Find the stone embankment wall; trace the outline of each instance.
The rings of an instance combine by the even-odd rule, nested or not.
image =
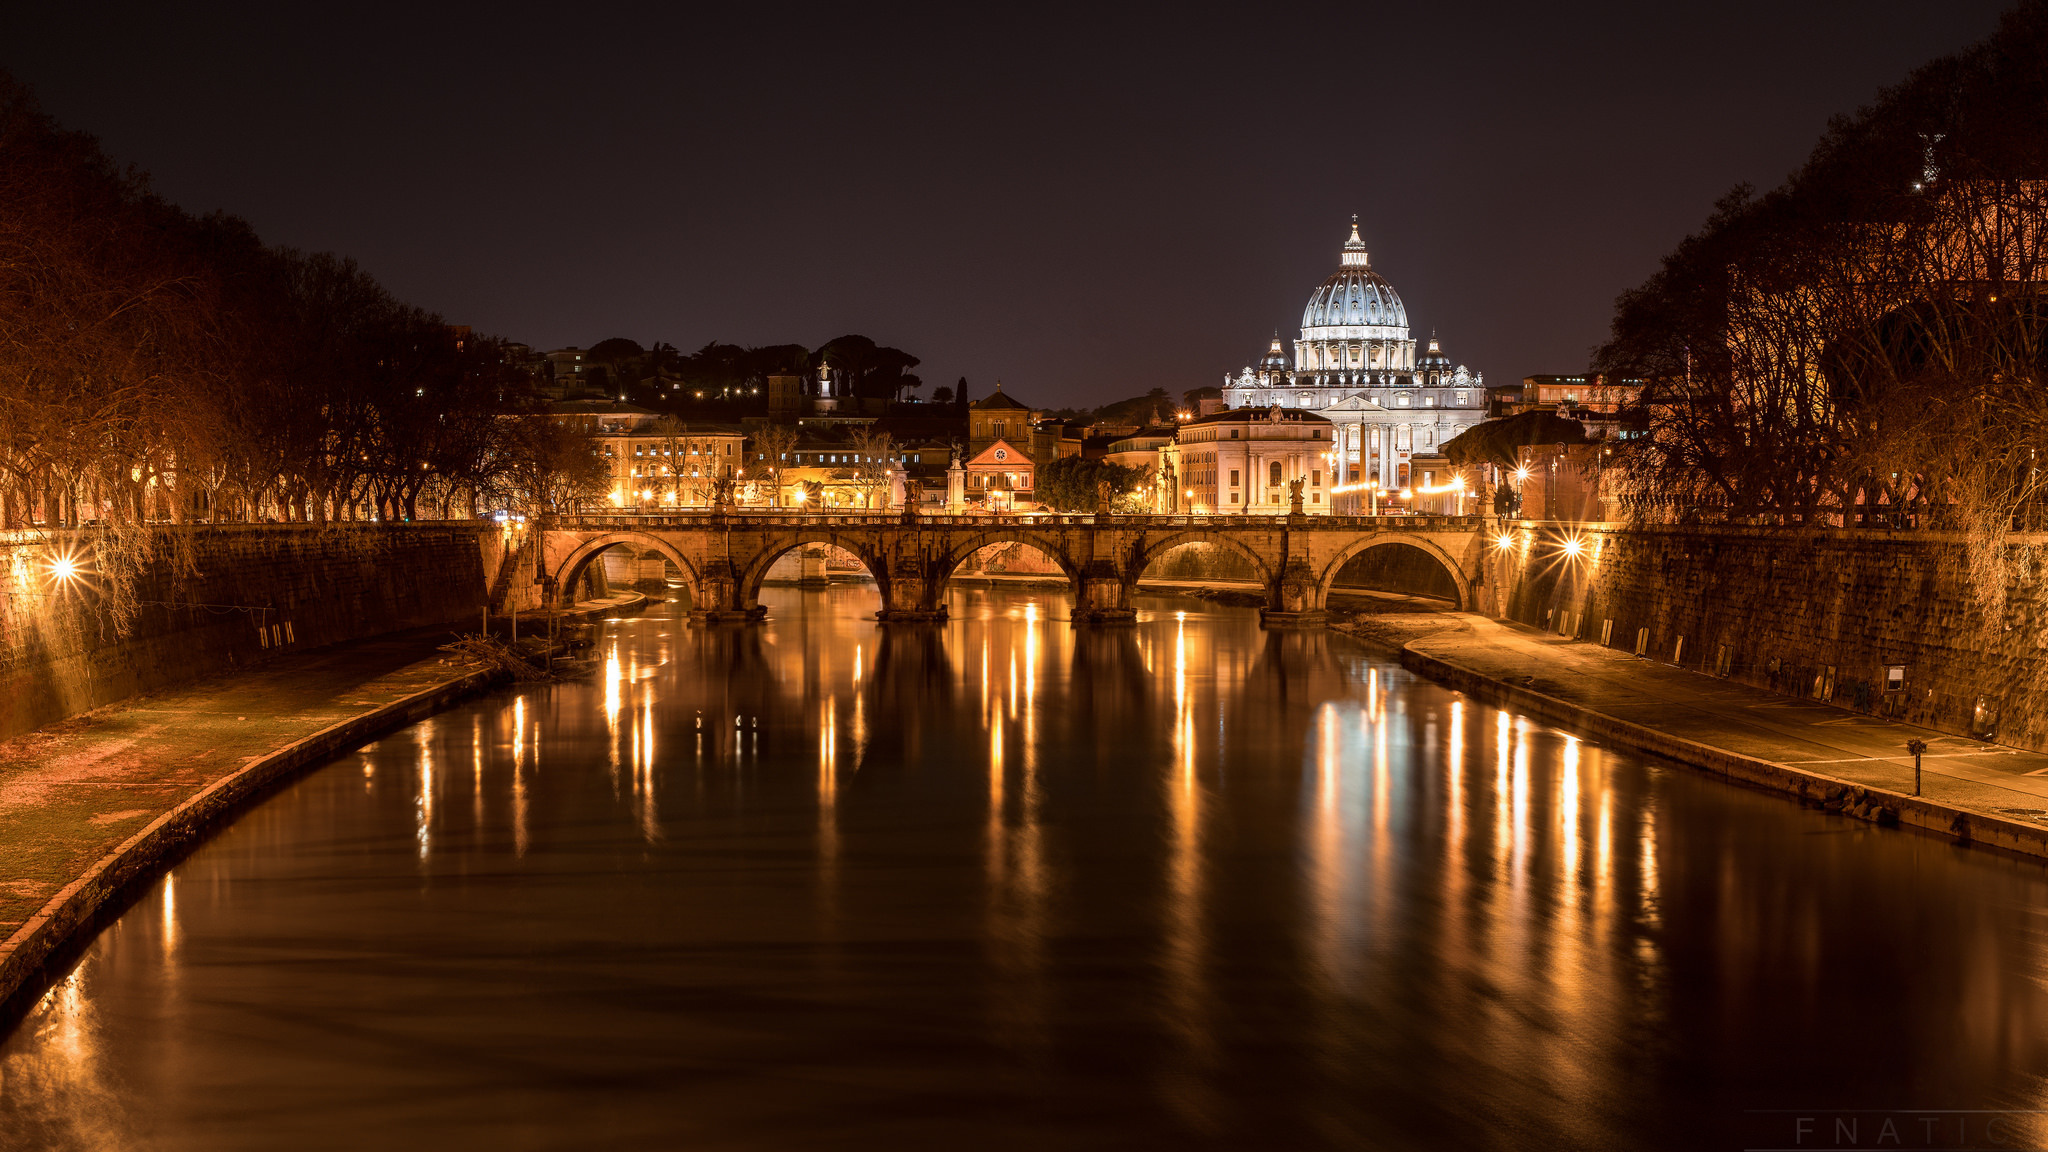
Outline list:
[[[485,522],[404,525],[260,525],[167,529],[134,583],[135,611],[125,630],[117,629],[105,605],[104,576],[94,561],[90,533],[8,533],[0,543],[0,673],[0,739],[130,696],[202,676],[255,666],[286,653],[425,625],[473,623],[498,583],[501,601],[539,603],[530,572],[516,573],[503,563],[519,541]],[[75,555],[77,577],[61,579],[55,560]]]
[[[2048,710],[2037,701],[2048,680],[2048,606],[2031,580],[2011,589],[2001,618],[1989,621],[1972,594],[1959,539],[1934,533],[1672,528],[1562,530],[1528,523],[1509,532],[1512,548],[1495,547],[1488,565],[1488,610],[1515,621],[1699,671],[1955,733],[2036,749],[2048,748]]]

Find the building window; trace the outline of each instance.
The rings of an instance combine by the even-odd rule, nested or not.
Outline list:
[[[1269,464],[1269,485],[1279,485],[1282,481],[1282,464],[1276,461]]]
[[[1312,470],[1312,486],[1319,487],[1322,483],[1322,474],[1320,470]]]
[[[1396,394],[1395,401],[1396,407],[1406,407],[1410,406],[1410,397],[1407,393]]]
[[[1454,393],[1455,403],[1459,405],[1464,405],[1468,403],[1469,397],[1469,392],[1465,390],[1459,390]]]
[[[1312,502],[1319,504],[1322,502],[1322,492],[1317,492],[1313,493]]]
[[[1239,486],[1240,482],[1240,472],[1236,469],[1232,469],[1229,474],[1230,478],[1229,480],[1230,486],[1235,487]]]
[[[1232,429],[1230,433],[1230,438],[1235,439],[1239,438],[1239,429]]]
[[[1320,429],[1312,430],[1312,439],[1316,439],[1320,440],[1322,438]]]
[[[1239,493],[1233,491],[1230,495],[1230,503],[1235,504],[1239,503]]]

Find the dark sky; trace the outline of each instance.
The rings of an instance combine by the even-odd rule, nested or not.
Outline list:
[[[1605,332],[1615,294],[1639,282],[1734,182],[1775,185],[1802,159],[1832,114],[1850,111],[1918,64],[1988,35],[2004,3],[1982,0],[1567,5],[1524,3],[1164,6],[1141,9],[981,5],[896,10],[877,5],[602,8],[327,5],[21,5],[6,21],[0,64],[36,87],[48,111],[154,175],[160,191],[189,209],[245,215],[271,243],[351,254],[402,297],[480,329],[549,348],[621,335],[694,349],[707,341],[816,344],[855,331],[921,355],[929,384],[968,375],[978,396],[996,380],[1030,402],[1074,405],[1214,383],[1255,357],[1276,327],[1291,339],[1310,290],[1332,271],[1351,213],[1423,339],[1436,328],[1452,356],[1498,381],[1579,368]]]

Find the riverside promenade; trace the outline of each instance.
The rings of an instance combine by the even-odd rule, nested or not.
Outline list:
[[[0,743],[0,1006],[38,981],[46,961],[92,930],[102,912],[114,910],[126,885],[147,879],[247,803],[289,777],[493,684],[498,674],[439,651],[457,626],[408,631],[280,658],[248,671],[201,680],[185,688],[139,696]],[[631,594],[580,604],[565,617],[637,607],[646,598]]]
[[[1966,842],[2048,860],[2048,755],[1939,732],[1698,673],[1615,650],[1467,613],[1425,609],[1419,602],[1374,598],[1373,609],[1337,626],[1341,631],[1399,650],[1403,666],[1485,701],[1601,740],[1676,761],[1877,823],[1905,825]],[[1905,749],[1911,739],[1924,740],[1921,796],[1913,797],[1913,758]]]

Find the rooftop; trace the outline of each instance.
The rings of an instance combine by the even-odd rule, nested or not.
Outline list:
[[[1329,425],[1330,420],[1312,411],[1274,406],[1270,408],[1248,408],[1230,409],[1180,422],[1182,427],[1232,423],[1244,424],[1267,423],[1308,423]]]
[[[1002,383],[998,381],[993,392],[988,396],[978,400],[970,401],[970,408],[982,410],[995,409],[1010,409],[1028,411],[1029,407],[1006,395],[1002,390]]]

